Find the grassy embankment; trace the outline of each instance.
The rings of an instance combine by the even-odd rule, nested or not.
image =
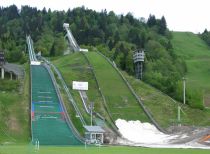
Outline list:
[[[131,106],[134,108],[129,108],[129,105],[137,103],[134,98],[130,94],[130,93],[117,73],[105,59],[96,53],[92,52],[86,53],[93,67],[101,89],[105,97],[110,112],[114,119],[121,118],[129,120],[134,120],[138,119],[144,121],[141,115],[144,112],[137,114],[139,110],[140,106]],[[162,127],[166,128],[172,125],[177,124],[177,110],[178,104],[169,97],[156,89],[134,78],[129,76],[125,73],[123,73],[141,99],[143,100],[146,107],[151,113],[155,119]],[[90,68],[84,58],[82,54],[77,53],[67,56],[61,57],[54,62],[62,73],[70,88],[73,80],[88,81],[90,86],[88,92],[89,99],[94,101],[96,106],[96,111],[101,113],[105,115],[102,104],[102,99],[98,91],[97,86],[93,78],[93,74],[91,73]],[[185,125],[192,125],[205,126],[209,124],[209,118],[210,114],[207,110],[192,109],[187,105],[181,107],[186,114],[181,113],[181,123]],[[74,97],[79,102],[81,110],[83,110],[80,98],[77,91],[72,91]],[[127,105],[129,98],[132,102],[131,104]],[[135,116],[131,115],[135,113]],[[127,94],[124,92],[127,91]]]
[[[77,53],[66,56],[58,57],[52,61],[59,70],[61,73],[73,97],[77,103],[78,106],[86,122],[86,123],[90,125],[90,117],[86,112],[83,106],[83,104],[78,91],[74,90],[72,90],[72,81],[88,81],[89,83],[89,89],[87,93],[89,100],[90,101],[94,102],[94,106],[95,108],[94,110],[98,112],[105,117],[107,116],[102,105],[102,99],[99,93],[97,86],[95,82],[91,71],[86,60],[83,55],[80,54],[82,53]],[[72,120],[75,126],[79,131],[83,130],[82,126],[78,118],[77,117],[72,105],[70,104],[66,95],[62,87],[61,89],[61,93],[64,100],[65,105]]]
[[[181,104],[176,102],[171,98],[164,94],[158,90],[124,73],[129,82],[134,89],[137,94],[143,101],[145,105],[155,119],[162,127],[166,128],[172,125],[177,124],[177,112],[178,104],[181,105]],[[110,92],[114,98],[112,104],[117,101],[115,95],[120,96],[122,88],[118,85],[116,81],[123,83],[119,78],[115,80],[114,76],[111,76],[116,72],[106,60],[101,56],[96,53],[89,53],[87,54],[93,66],[100,84],[102,91],[104,90],[104,95],[110,97]],[[209,126],[209,121],[210,114],[207,110],[193,109],[187,105],[183,105],[182,108],[185,114],[181,113],[181,123],[184,125]],[[125,109],[124,114],[128,113],[127,114],[128,118],[135,120],[134,118],[130,117],[131,112],[127,112]],[[132,113],[136,113],[135,109]],[[113,91],[109,90],[113,88]],[[142,117],[138,115],[138,113],[137,116]]]
[[[131,85],[137,94],[143,101],[145,105],[150,112],[158,123],[163,127],[166,128],[170,126],[171,125],[177,125],[178,121],[177,122],[178,105],[182,106],[182,110],[183,110],[185,114],[184,115],[181,111],[181,123],[182,125],[201,126],[209,126],[210,114],[207,110],[194,109],[187,105],[183,105],[182,103],[174,102],[174,100],[160,91],[141,81],[136,79],[135,78],[128,75],[127,73],[123,72],[124,75]]]
[[[87,56],[91,62],[93,66],[96,77],[99,83],[100,88],[102,92],[105,97],[108,111],[114,120],[121,118],[129,120],[136,120],[138,119],[144,121],[148,121],[148,120],[144,113],[141,109],[139,105],[119,75],[105,59],[99,55],[93,52],[89,52],[91,53],[87,53]],[[100,113],[102,115],[107,118],[107,114],[104,108],[103,104],[103,100],[100,94],[95,80],[94,79],[94,75],[90,69],[91,69],[87,61],[83,55],[79,53],[75,53],[68,56],[61,57],[53,62],[57,66],[61,72],[69,88],[72,89],[72,81],[76,80],[77,81],[89,81],[89,89],[87,92],[90,101],[93,101],[95,105],[95,111]],[[77,91],[70,90],[78,104],[85,116],[85,112],[82,106],[81,100]],[[87,118],[90,116],[86,116],[86,120]]]
[[[185,60],[187,67],[187,71],[188,69],[186,76],[187,80],[186,81],[187,91],[191,91],[190,92],[195,95],[198,95],[199,98],[200,99],[192,102],[192,106],[202,106],[203,104],[203,99],[204,101],[206,106],[210,107],[210,48],[206,45],[204,41],[200,39],[198,35],[188,32],[173,32],[173,36],[172,43],[174,48],[175,54],[181,57]]]
[[[89,60],[94,70],[97,79],[101,90],[105,98],[108,109],[113,119],[116,120],[120,118],[127,120],[138,120],[145,121],[143,122],[149,121],[139,104],[122,79],[119,74],[102,56],[95,52],[88,52],[90,53],[85,53]]]
[[[30,128],[29,101],[29,71],[29,67],[27,66],[25,67],[26,75],[24,81],[24,86],[23,91],[19,91],[20,81],[16,81],[7,79],[3,80],[0,80],[0,144],[13,143],[26,143],[30,141]]]

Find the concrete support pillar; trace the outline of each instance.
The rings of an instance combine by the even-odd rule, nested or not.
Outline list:
[[[101,137],[101,142],[103,145],[104,136],[102,132]]]
[[[1,68],[1,79],[4,79],[4,68]]]
[[[10,80],[12,80],[13,79],[12,72],[10,72]]]

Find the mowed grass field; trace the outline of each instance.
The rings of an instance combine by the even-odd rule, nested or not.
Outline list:
[[[9,145],[7,146],[0,146],[0,154],[35,154],[33,153],[40,154],[209,154],[209,150],[195,149],[173,149],[151,148],[133,147],[120,146],[94,147],[87,147],[81,146],[69,147],[45,146],[40,146],[40,149],[37,151],[34,146],[30,145]]]
[[[206,105],[210,106],[210,49],[205,43],[202,39],[200,39],[198,35],[188,32],[173,32],[173,36],[172,43],[176,54],[184,59],[186,63],[188,72],[187,71],[186,78],[187,78],[186,85],[188,90],[196,91],[200,93],[202,95]]]
[[[19,89],[18,85],[15,86],[17,87],[13,87],[14,83],[17,82],[19,83],[19,81],[12,81],[8,79],[4,80],[5,84],[7,85],[6,90],[0,90],[0,146],[1,144],[10,143],[28,143],[30,140],[30,116],[29,112],[30,108],[29,109],[30,105],[29,84],[29,68],[27,65],[25,68],[26,74],[24,82],[23,89],[22,91],[17,90]],[[9,88],[7,87],[12,87],[13,88]]]

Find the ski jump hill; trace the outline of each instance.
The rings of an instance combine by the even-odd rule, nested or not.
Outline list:
[[[83,140],[78,133],[68,115],[54,76],[49,65],[48,66],[46,62],[42,63],[39,60],[38,61],[33,48],[33,42],[30,36],[26,37],[30,60],[31,80],[31,125],[32,141],[34,144],[49,145],[78,145],[83,143]],[[75,52],[83,52],[82,56],[84,57],[93,70],[92,72],[94,76],[98,86],[100,92],[103,99],[103,106],[109,119],[111,119],[111,124],[117,133],[115,121],[120,118],[130,120],[134,120],[149,121],[154,123],[158,129],[162,130],[151,115],[146,109],[143,104],[123,76],[119,71],[107,58],[102,55],[98,53],[87,53],[86,49],[80,49],[72,35],[70,30],[66,27],[68,40],[70,45]],[[103,84],[105,80],[109,80],[108,84]],[[98,65],[97,61],[101,61],[101,65]]]
[[[62,57],[51,62],[44,59],[42,63],[37,59],[33,49],[33,43],[29,35],[27,37],[27,41],[30,60],[31,80],[31,123],[32,141],[35,145],[38,142],[43,145],[80,145],[84,143],[85,139],[78,132],[79,129],[74,127],[75,122],[74,119],[70,118],[64,103],[62,99],[54,73],[57,73],[58,79],[62,79],[62,83],[65,90],[70,97],[69,100],[73,102],[73,107],[80,119],[81,124],[83,127],[89,122],[90,114],[89,108],[90,104],[88,97],[93,100],[96,106],[94,113],[94,124],[102,126],[107,132],[110,128],[117,136],[121,136],[115,122],[119,119],[130,120],[138,120],[142,122],[151,122],[160,132],[166,132],[159,124],[156,120],[156,118],[147,108],[141,98],[136,93],[121,71],[116,67],[115,63],[109,60],[109,59],[99,52],[90,52],[86,49],[81,49],[78,45],[71,32],[68,24],[64,24],[64,28],[67,32],[67,37],[72,53],[69,53]],[[77,92],[71,90],[73,80],[74,81],[79,81],[79,80],[91,82],[90,89],[86,92],[79,91],[79,96]],[[53,67],[54,72],[50,71]]]
[[[67,115],[62,100],[55,82],[54,76],[49,68],[46,64],[41,64],[37,59],[34,52],[33,48],[33,44],[30,36],[27,36],[27,41],[29,53],[30,60],[31,78],[31,124],[32,142],[36,145],[38,141],[42,145],[79,145],[83,143],[79,138],[70,122],[67,119]]]

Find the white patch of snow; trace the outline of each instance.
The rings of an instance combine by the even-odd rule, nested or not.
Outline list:
[[[119,131],[123,136],[125,138],[131,141],[136,143],[157,144],[162,144],[170,142],[168,141],[175,138],[178,136],[173,136],[167,135],[161,132],[153,125],[149,123],[142,123],[139,121],[128,121],[120,119],[117,119],[115,123],[119,130]]]
[[[119,119],[115,121],[117,128],[118,126],[119,131],[125,139],[118,139],[118,143],[123,145],[140,146],[149,147],[153,147],[158,148],[156,147],[165,148],[193,148],[210,149],[210,147],[208,147],[204,145],[199,144],[193,141],[183,144],[174,144],[173,145],[172,140],[186,138],[187,136],[186,134],[174,135],[168,135],[161,132],[153,125],[149,123],[142,123],[139,121],[128,121],[120,119]]]

